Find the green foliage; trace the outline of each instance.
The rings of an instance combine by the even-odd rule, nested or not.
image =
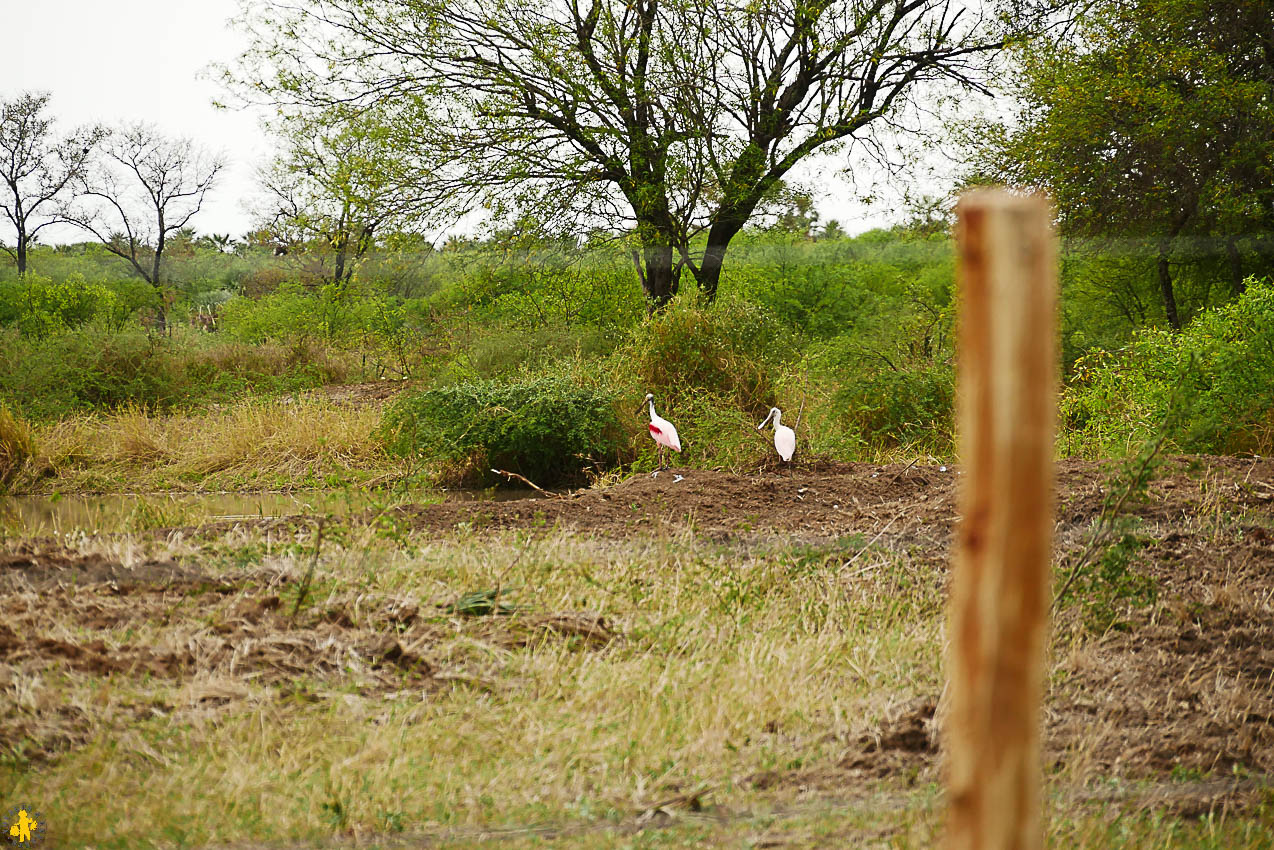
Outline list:
[[[653,392],[666,403],[689,401],[705,394],[729,400],[736,409],[761,416],[776,402],[775,376],[783,364],[793,357],[791,333],[760,305],[739,299],[724,299],[710,309],[695,305],[684,296],[637,328],[616,355],[638,390]]]
[[[17,280],[0,282],[0,325],[14,325],[25,335],[36,338],[48,337],[96,321],[113,328],[120,328],[139,304],[136,292],[127,286],[118,287],[121,291],[100,282],[87,282],[81,274],[74,273],[59,281],[31,273]]]
[[[991,180],[1047,190],[1057,206],[1064,232],[1109,241],[1116,238],[1143,257],[1138,284],[1116,295],[1122,309],[1145,314],[1145,302],[1163,299],[1154,316],[1178,328],[1196,310],[1215,303],[1212,284],[1225,279],[1227,294],[1237,294],[1245,271],[1274,271],[1274,255],[1260,234],[1274,227],[1274,84],[1267,33],[1274,7],[1266,0],[1230,4],[1225,15],[1206,0],[1103,0],[1089,5],[1074,27],[1018,46],[1019,74],[1012,76],[1019,114],[1005,124],[984,124],[974,131],[969,148],[977,181]],[[1194,267],[1206,269],[1205,278],[1179,301],[1170,278]]]
[[[1157,585],[1152,578],[1136,571],[1136,554],[1152,540],[1136,533],[1141,521],[1131,513],[1131,509],[1148,501],[1148,488],[1162,463],[1161,456],[1168,432],[1176,418],[1172,416],[1160,424],[1160,435],[1142,443],[1138,452],[1123,462],[1105,483],[1102,509],[1093,522],[1085,548],[1058,570],[1059,587],[1053,605],[1063,607],[1077,602],[1081,605],[1086,626],[1099,632],[1122,626],[1121,618],[1129,608],[1150,605],[1157,597]]]
[[[1127,347],[1115,353],[1095,351],[1076,361],[1071,384],[1060,405],[1064,424],[1061,445],[1066,453],[1094,456],[1123,453],[1157,434],[1162,422],[1172,420],[1167,437],[1180,449],[1192,452],[1255,452],[1265,454],[1274,449],[1274,282],[1249,279],[1245,293],[1236,301],[1202,313],[1179,334],[1154,329],[1138,333]]]
[[[380,299],[367,296],[351,286],[331,284],[323,285],[313,295],[299,284],[286,282],[273,292],[256,299],[238,298],[228,301],[222,308],[220,323],[223,332],[234,339],[249,343],[272,342],[289,342],[308,339],[339,343],[349,343],[375,330],[382,317]]]
[[[1137,554],[1154,540],[1130,531],[1120,535],[1105,547],[1092,570],[1086,572],[1076,581],[1071,590],[1072,595],[1082,598],[1086,625],[1091,630],[1099,633],[1114,628],[1126,628],[1127,624],[1123,619],[1128,609],[1145,607],[1154,603],[1158,594],[1158,586],[1154,579],[1138,571],[1136,567]]]
[[[466,376],[488,378],[511,375],[524,370],[548,369],[554,363],[568,360],[573,357],[592,357],[606,354],[613,346],[612,338],[604,330],[591,326],[573,327],[562,324],[527,330],[499,328],[476,334],[462,351],[455,366],[457,372]]]
[[[346,369],[316,345],[246,346],[184,331],[171,337],[158,337],[136,328],[115,332],[96,323],[41,340],[32,339],[13,330],[0,332],[0,361],[12,366],[0,373],[0,397],[28,416],[59,416],[75,410],[118,407],[129,403],[152,407],[230,398],[245,391],[278,392],[322,385],[343,377]]]
[[[880,447],[899,445],[917,446],[935,454],[948,454],[952,447],[954,391],[954,371],[950,363],[922,363],[905,364],[902,369],[889,365],[869,367],[835,395],[835,402],[844,420],[870,445]]]
[[[491,480],[491,467],[518,473],[541,485],[582,481],[585,470],[596,464],[613,464],[621,460],[624,444],[614,396],[597,389],[586,388],[563,376],[546,376],[505,381],[489,380],[469,381],[402,397],[385,412],[381,433],[393,452],[447,462],[457,469],[455,478]]]

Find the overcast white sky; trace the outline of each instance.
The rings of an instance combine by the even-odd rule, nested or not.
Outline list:
[[[153,0],[106,2],[82,0],[34,0],[6,4],[5,23],[10,32],[0,53],[0,95],[11,97],[24,90],[49,90],[52,94],[50,110],[63,129],[85,122],[149,121],[171,136],[190,136],[213,151],[224,151],[230,164],[222,180],[192,224],[199,231],[241,234],[249,228],[249,217],[241,202],[253,192],[255,165],[267,159],[270,148],[252,113],[213,109],[212,99],[220,93],[216,82],[198,77],[211,63],[231,61],[241,47],[238,35],[226,25],[238,8],[236,0],[203,0],[194,3]]]
[[[244,203],[255,193],[254,169],[269,157],[270,145],[252,112],[216,110],[211,101],[221,93],[216,81],[201,77],[211,63],[232,61],[244,44],[226,22],[238,12],[237,0],[203,0],[194,3],[169,0],[129,0],[123,3],[81,0],[6,2],[5,23],[9,32],[0,55],[0,96],[11,97],[24,90],[49,90],[52,94],[51,111],[64,129],[85,122],[115,123],[138,120],[151,122],[170,135],[192,137],[205,146],[225,153],[230,166],[193,225],[198,232],[244,234],[251,224]],[[837,218],[851,234],[887,223],[885,211],[870,209],[850,200],[848,186],[829,177],[818,182],[832,195],[819,203],[825,218]],[[84,238],[77,232],[45,233],[50,241]]]

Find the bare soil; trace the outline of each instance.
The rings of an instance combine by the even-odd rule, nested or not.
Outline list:
[[[1274,775],[1274,462],[1269,459],[1171,458],[1143,501],[1128,510],[1142,520],[1133,568],[1156,582],[1156,600],[1121,611],[1115,627],[1098,636],[1084,630],[1073,609],[1059,612],[1045,719],[1045,751],[1049,765],[1078,779],[1115,776],[1156,781],[1227,778],[1225,787],[1206,785],[1207,806],[1253,799],[1252,781]],[[289,615],[298,591],[295,579],[260,571],[231,579],[204,577],[195,565],[156,560],[126,567],[109,559],[27,544],[0,558],[0,693],[20,675],[67,672],[96,677],[164,677],[186,685],[182,704],[111,704],[136,715],[200,710],[272,686],[307,699],[334,689],[386,694],[445,685],[425,659],[429,645],[460,629],[509,647],[548,637],[594,652],[623,637],[597,616],[575,611],[531,617],[426,618],[418,601],[387,599],[336,606],[300,619]],[[956,515],[956,468],[821,463],[740,476],[685,468],[635,477],[609,489],[510,502],[450,503],[397,509],[394,519],[415,529],[442,532],[466,528],[570,529],[611,538],[686,530],[747,544],[758,539],[861,536],[863,543],[908,553],[914,561],[943,572]],[[941,750],[935,728],[943,707],[937,694],[897,706],[878,728],[845,744],[836,764],[761,773],[741,780],[755,786],[845,787],[847,777],[925,777],[940,769]],[[1066,460],[1058,464],[1057,543],[1060,564],[1083,550],[1106,497],[1110,464]],[[0,741],[30,741],[26,758],[48,759],[87,740],[101,721],[83,706],[42,706],[33,713],[0,706]],[[153,636],[147,643],[108,644],[93,633],[128,623]],[[48,627],[50,605],[61,612],[56,633]]]
[[[0,741],[21,744],[24,759],[46,762],[69,748],[84,744],[99,730],[174,712],[192,715],[265,696],[315,701],[353,692],[361,696],[423,694],[443,686],[486,684],[438,673],[425,657],[431,647],[460,633],[493,645],[512,649],[539,640],[562,640],[583,650],[599,648],[620,637],[605,619],[589,613],[563,612],[516,617],[444,617],[444,602],[423,604],[411,598],[367,600],[361,597],[295,609],[300,584],[297,578],[262,570],[217,579],[171,561],[148,561],[128,566],[99,555],[78,555],[54,545],[27,545],[0,557],[0,694],[29,681],[69,676],[82,687],[97,679],[104,702],[91,708],[72,700],[22,707],[0,701]],[[176,703],[129,696],[127,684],[160,679],[182,688]],[[112,636],[122,632],[139,636],[122,642]]]
[[[328,385],[315,392],[330,401],[354,407],[382,407],[409,386],[408,382],[400,380],[383,380],[356,384]]]
[[[613,487],[546,498],[500,502],[448,503],[399,508],[398,514],[417,528],[446,531],[462,523],[475,527],[531,529],[558,526],[601,535],[615,536],[688,526],[706,533],[777,532],[815,537],[886,531],[884,537],[895,544],[912,544],[945,550],[956,515],[955,497],[958,467],[857,464],[821,462],[778,469],[775,461],[751,475],[679,468],[633,477]],[[1145,519],[1167,521],[1216,507],[1215,500],[1222,497],[1227,510],[1263,509],[1266,516],[1274,512],[1274,460],[1209,457],[1169,459],[1146,504],[1130,509]],[[1056,464],[1060,542],[1076,529],[1086,529],[1102,508],[1106,482],[1115,468],[1109,463],[1069,460]]]

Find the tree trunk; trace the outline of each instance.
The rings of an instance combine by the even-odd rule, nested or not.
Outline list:
[[[1161,248],[1158,258],[1158,274],[1161,292],[1167,319],[1171,328],[1175,331],[1181,331],[1181,326],[1167,256],[1167,247]]]
[[[1235,239],[1231,236],[1226,243],[1226,247],[1229,263],[1232,295],[1237,297],[1245,292],[1242,258]]]
[[[342,239],[337,246],[336,250],[333,274],[333,284],[338,286],[345,281],[346,251],[346,242]]]
[[[666,306],[676,294],[678,283],[673,274],[673,247],[669,244],[647,244],[642,246],[642,285],[649,303],[649,312],[653,314]]]
[[[17,240],[16,251],[17,274],[19,278],[23,277],[26,272],[28,260],[28,241],[24,232],[19,231]]]
[[[166,335],[168,329],[167,324],[166,308],[160,274],[162,253],[165,245],[165,233],[163,229],[163,219],[161,215],[159,232],[156,242],[151,274],[151,283],[158,296],[157,319],[157,326],[161,335]]]
[[[716,221],[710,229],[704,255],[696,277],[703,299],[710,304],[714,302],[716,297],[725,256],[729,243],[742,227],[746,218],[729,217]]]

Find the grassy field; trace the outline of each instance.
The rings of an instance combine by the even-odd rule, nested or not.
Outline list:
[[[953,518],[950,481],[935,470],[895,466],[806,476],[702,476],[698,494],[721,505],[711,517],[665,480],[645,477],[573,499],[372,512],[348,521],[309,518],[177,528],[150,534],[6,540],[0,562],[3,756],[0,787],[44,813],[59,846],[308,846],[356,840],[370,846],[745,847],[932,846],[942,828],[940,724],[947,536]],[[1064,609],[1055,630],[1046,742],[1050,842],[1079,847],[1267,847],[1274,838],[1274,795],[1266,782],[1272,756],[1270,661],[1269,541],[1274,519],[1260,489],[1234,489],[1256,467],[1231,464],[1171,475],[1140,516],[1147,542],[1137,568],[1160,588],[1155,596],[1106,600],[1118,613],[1114,626],[1093,630],[1083,605]],[[1086,466],[1063,475],[1062,556],[1083,544],[1096,480]],[[584,530],[604,504],[640,515],[640,533]],[[1182,569],[1182,545],[1213,552]],[[845,489],[797,493],[815,479]],[[856,493],[863,505],[856,515],[840,510]],[[822,526],[810,511],[831,500]]]

